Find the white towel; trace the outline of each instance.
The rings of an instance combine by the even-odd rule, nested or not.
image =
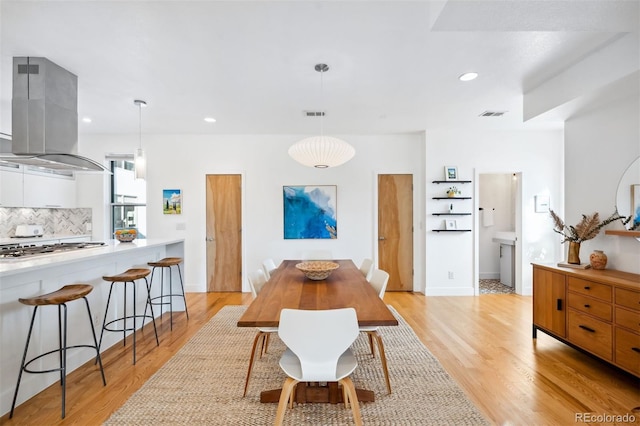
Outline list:
[[[494,210],[488,210],[484,209],[483,212],[483,226],[488,227],[493,226],[494,224]]]

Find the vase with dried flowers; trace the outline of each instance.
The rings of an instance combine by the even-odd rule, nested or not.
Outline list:
[[[452,198],[459,194],[461,194],[461,192],[456,186],[452,186],[447,189],[447,193],[448,197]]]
[[[569,247],[567,263],[574,264],[580,264],[579,252],[581,243],[588,240],[595,238],[603,227],[617,220],[624,220],[624,217],[615,212],[605,220],[600,221],[599,213],[595,212],[590,215],[582,215],[582,218],[576,226],[566,225],[562,219],[551,209],[550,214],[554,221],[554,231],[564,237],[562,243],[569,241]]]

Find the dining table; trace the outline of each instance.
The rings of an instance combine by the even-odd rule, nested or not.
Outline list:
[[[355,308],[359,326],[397,326],[399,322],[351,259],[331,260],[339,265],[325,280],[310,280],[295,266],[303,260],[284,260],[271,274],[270,278],[237,322],[237,327],[278,327],[281,310],[285,308],[295,309],[316,310],[336,309],[350,307]],[[321,402],[330,403],[342,403],[342,393],[338,388],[337,381],[328,383],[298,383],[295,394],[295,400],[299,403]],[[279,402],[280,389],[261,391],[260,402]],[[364,402],[375,401],[374,391],[356,388],[358,400]]]

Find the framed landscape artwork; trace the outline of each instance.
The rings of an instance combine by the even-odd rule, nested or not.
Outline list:
[[[180,189],[163,189],[163,214],[182,214],[182,197]]]
[[[456,166],[445,166],[445,180],[448,181],[453,181],[458,180],[458,170]]]
[[[336,209],[337,189],[336,185],[324,185],[320,186],[283,186],[284,239],[337,239],[337,222]]]

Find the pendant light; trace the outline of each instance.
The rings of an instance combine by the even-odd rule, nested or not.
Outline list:
[[[142,100],[134,100],[134,104],[138,106],[139,112],[139,146],[135,153],[134,158],[134,173],[135,179],[146,179],[146,159],[144,151],[142,148],[142,120],[141,116],[142,112],[142,108],[146,107],[147,103]]]
[[[323,108],[321,112],[321,124],[320,135],[303,139],[291,146],[288,151],[289,155],[298,162],[308,167],[323,168],[336,167],[350,160],[355,154],[355,149],[348,143],[338,138],[323,135],[323,118],[325,113]],[[321,95],[323,95],[323,73],[329,70],[328,64],[315,64],[315,71],[320,72],[321,86]]]

